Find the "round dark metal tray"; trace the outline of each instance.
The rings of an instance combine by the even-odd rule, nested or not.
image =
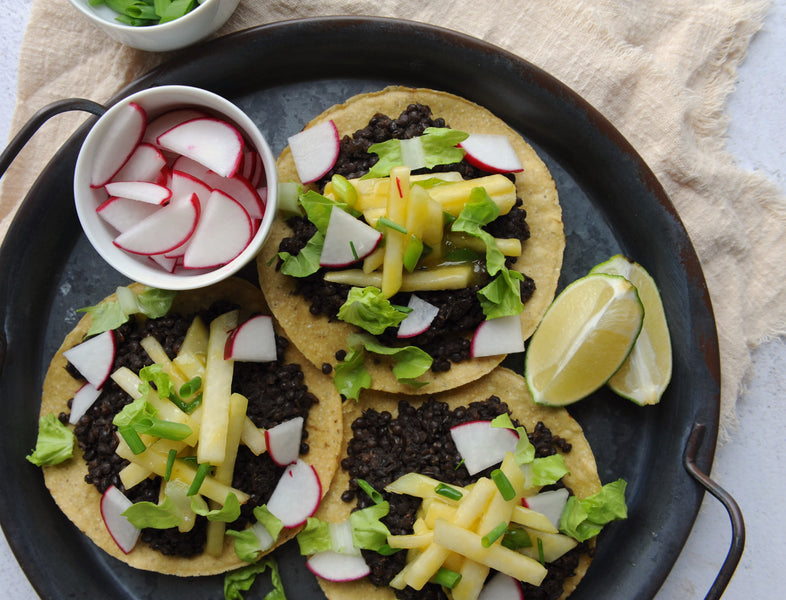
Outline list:
[[[585,274],[595,264],[620,251],[643,264],[660,285],[674,346],[674,377],[660,405],[642,409],[603,390],[571,408],[594,449],[603,483],[622,477],[628,481],[629,518],[603,530],[592,566],[572,598],[583,599],[630,600],[655,596],[691,531],[704,491],[683,466],[683,452],[691,439],[686,465],[700,472],[710,470],[718,431],[720,370],[717,338],[709,295],[695,252],[675,210],[657,180],[628,142],[593,108],[558,81],[527,62],[482,41],[436,27],[396,20],[340,17],[277,23],[240,32],[185,52],[122,90],[110,103],[148,86],[183,83],[208,89],[235,101],[258,123],[276,154],[305,122],[329,106],[352,95],[394,84],[429,87],[456,93],[489,108],[529,140],[551,168],[560,194],[567,240],[561,286]],[[95,254],[82,234],[76,218],[71,190],[75,159],[90,122],[63,146],[33,186],[14,220],[0,252],[0,303],[3,325],[0,347],[0,405],[6,426],[0,439],[0,516],[6,536],[28,578],[43,599],[105,596],[132,599],[158,597],[199,599],[221,597],[222,577],[182,579],[136,571],[105,555],[71,525],[51,500],[39,470],[23,459],[34,445],[43,375],[55,349],[78,318],[74,309],[94,303],[125,281]],[[321,591],[292,544],[277,552],[290,598],[321,598]]]

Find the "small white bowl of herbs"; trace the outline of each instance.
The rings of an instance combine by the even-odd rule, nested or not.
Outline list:
[[[185,47],[206,38],[224,24],[238,6],[240,0],[70,0],[71,4],[95,25],[112,38],[130,47],[148,51],[170,51]]]

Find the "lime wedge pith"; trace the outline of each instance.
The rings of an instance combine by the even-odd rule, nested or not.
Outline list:
[[[642,266],[621,255],[616,255],[609,260],[594,267],[590,273],[602,273],[623,276],[636,286],[641,301],[645,312],[642,330],[629,356],[620,368],[608,382],[609,387],[618,394],[640,405],[649,405],[658,403],[671,378],[672,370],[672,352],[668,327],[660,294],[654,280]]]

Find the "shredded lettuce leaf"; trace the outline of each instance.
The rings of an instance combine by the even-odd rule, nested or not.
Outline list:
[[[141,441],[138,434],[148,434],[158,437],[178,441],[189,437],[192,433],[191,428],[185,424],[162,420],[157,418],[157,411],[143,396],[123,408],[113,419],[113,424],[118,427],[118,431],[135,454],[139,454],[145,450],[145,446]]]
[[[500,427],[510,429],[516,432],[519,437],[514,453],[515,461],[520,465],[531,463],[535,457],[535,447],[529,440],[526,429],[523,426],[515,427],[508,413],[503,413],[491,420],[491,427]]]
[[[255,581],[257,575],[262,574],[269,568],[271,572],[271,578],[273,589],[261,599],[264,600],[286,600],[284,589],[276,561],[271,556],[264,559],[226,574],[224,581],[224,594],[225,600],[243,600],[243,596],[241,592],[248,591]]]
[[[418,377],[426,373],[433,363],[433,358],[421,349],[414,346],[394,347],[384,346],[369,334],[359,333],[349,335],[348,344],[351,348],[362,345],[367,351],[377,354],[391,356],[396,363],[392,370],[398,381],[414,387],[419,387],[427,383],[416,380]]]
[[[228,523],[235,521],[239,517],[241,512],[240,505],[236,495],[231,492],[226,495],[224,504],[221,508],[211,510],[205,500],[199,495],[194,495],[190,497],[190,504],[191,510],[197,514],[205,517],[210,521],[218,521]]]
[[[578,500],[575,496],[570,496],[562,515],[559,528],[561,532],[580,541],[585,541],[597,535],[607,523],[627,518],[627,508],[625,500],[625,492],[627,484],[623,479],[604,485],[598,493],[582,500]]]
[[[362,347],[350,348],[350,349],[343,361],[335,366],[333,379],[335,387],[340,394],[349,399],[358,400],[361,389],[368,389],[371,384],[371,376],[365,368],[364,363],[365,352]]]
[[[358,326],[375,335],[381,334],[389,327],[395,327],[407,317],[406,313],[395,308],[379,289],[373,286],[361,288],[355,287],[350,289],[347,299],[340,309],[337,316],[341,320]]]
[[[527,480],[529,485],[540,486],[544,486],[553,484],[569,473],[564,461],[564,457],[560,454],[555,454],[550,456],[544,457],[534,458],[530,464],[531,468],[531,478]]]
[[[521,290],[520,283],[524,278],[522,274],[517,271],[503,268],[491,282],[477,292],[484,315],[489,319],[519,314],[523,311],[524,307],[521,301]]]
[[[423,154],[422,158],[425,167],[430,168],[443,164],[450,164],[459,162],[463,159],[465,151],[455,145],[469,137],[467,133],[447,128],[428,127],[420,137]],[[362,179],[388,176],[392,167],[404,165],[401,140],[392,139],[387,141],[371,145],[368,152],[376,154],[380,157],[378,161]]]
[[[278,255],[283,262],[281,267],[281,271],[284,275],[301,278],[306,277],[315,273],[320,269],[320,259],[325,239],[324,233],[318,231],[310,238],[305,247],[301,249],[297,255],[293,255],[287,252],[279,252]]]
[[[281,521],[270,512],[265,505],[254,507],[253,513],[258,522],[241,531],[227,529],[226,534],[234,538],[234,545],[235,553],[241,560],[252,563],[258,560],[261,554],[269,549],[278,537],[283,527]]]
[[[390,506],[388,502],[384,501],[359,510],[351,512],[349,519],[352,532],[352,537],[355,547],[365,549],[376,551],[387,545],[387,537],[391,534],[386,525],[380,520],[389,513]]]
[[[136,502],[122,513],[128,520],[132,524],[140,529],[147,528],[162,529],[166,529],[178,526],[183,520],[183,513],[171,496],[165,495],[162,501],[158,504],[147,501]]]
[[[53,414],[48,414],[41,417],[39,421],[39,429],[35,448],[31,454],[25,457],[28,461],[37,466],[59,464],[72,457],[75,439],[73,432],[67,427]]]
[[[92,314],[92,321],[91,326],[86,335],[90,336],[96,334],[115,329],[127,321],[132,314],[142,314],[150,318],[157,318],[165,315],[169,312],[177,292],[148,287],[137,295],[129,287],[118,287],[116,291],[118,301],[108,301],[92,306],[81,308],[76,311]]]
[[[301,555],[307,556],[324,551],[331,550],[333,546],[330,531],[330,525],[328,522],[315,517],[309,517],[304,528],[296,536]]]

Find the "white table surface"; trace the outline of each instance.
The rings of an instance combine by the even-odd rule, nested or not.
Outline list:
[[[778,459],[773,449],[780,448],[786,423],[786,341],[780,338],[756,348],[754,355],[754,368],[747,383],[747,389],[738,402],[738,423],[726,444],[717,449],[712,477],[734,495],[744,514],[747,532],[746,552],[723,598],[731,600],[776,598],[781,596],[786,582],[786,528],[783,524],[781,503],[786,495],[786,461]],[[783,141],[786,137],[786,111],[782,105],[786,93],[786,0],[776,0],[762,31],[754,38],[748,57],[740,69],[738,87],[727,105],[730,115],[729,148],[743,168],[762,170],[786,190],[786,154]],[[730,528],[725,511],[717,501],[707,495],[687,544],[659,594],[656,600],[688,600],[704,598],[727,552],[730,540]],[[20,43],[29,14],[31,0],[3,0],[3,18],[0,25],[0,140],[8,140],[15,99],[17,62]],[[34,600],[38,597],[18,565],[4,537],[0,535],[0,596],[17,600]]]

